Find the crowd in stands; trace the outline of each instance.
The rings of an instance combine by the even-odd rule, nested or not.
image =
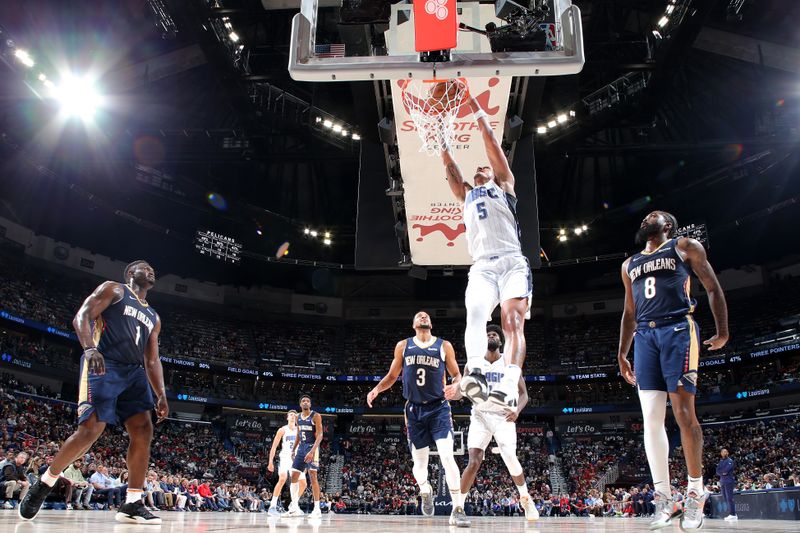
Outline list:
[[[161,510],[190,511],[262,511],[267,509],[274,481],[262,467],[249,471],[245,467],[266,457],[264,450],[236,446],[224,440],[221,428],[205,423],[170,420],[157,426],[151,452],[151,462],[145,489],[147,505]],[[76,415],[74,404],[24,395],[20,393],[52,396],[48,389],[19,382],[14,376],[4,373],[0,377],[0,452],[5,460],[14,461],[17,456],[23,457],[19,469],[29,486],[44,472],[63,441],[75,430]],[[115,508],[124,500],[128,475],[125,462],[128,439],[122,429],[109,426],[91,450],[64,472],[64,480],[59,481],[58,497],[68,508],[83,509]],[[22,483],[10,494],[0,493],[3,506],[9,509],[12,497],[18,499],[22,495]],[[1,484],[9,479],[0,479]]]
[[[251,367],[272,368],[297,367],[325,373],[382,375],[388,370],[396,341],[414,335],[409,321],[368,321],[348,323],[344,326],[310,324],[282,319],[259,318],[241,310],[188,304],[184,306],[158,300],[164,297],[155,292],[150,297],[164,319],[160,340],[162,354]],[[568,318],[536,318],[525,323],[528,352],[524,373],[529,374],[616,371],[616,356],[620,317],[612,313]],[[0,258],[0,298],[6,311],[70,331],[72,318],[83,300],[100,280],[92,281],[85,277],[56,272],[4,253]],[[781,320],[800,313],[800,281],[796,278],[773,280],[763,292],[728,298],[732,338],[726,350],[749,349],[758,338],[783,328]],[[450,340],[458,354],[463,355],[463,320],[433,318],[434,334]],[[703,336],[713,331],[713,319],[702,297],[696,315]]]

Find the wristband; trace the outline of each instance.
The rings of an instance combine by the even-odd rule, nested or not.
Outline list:
[[[87,347],[83,349],[84,353],[88,352],[89,351],[93,351],[91,350],[97,351],[98,348],[95,346],[91,346],[93,347]]]
[[[488,121],[488,116],[484,110],[480,109],[479,110],[474,112],[473,115],[475,122],[478,122],[481,117],[486,118],[487,118]]]

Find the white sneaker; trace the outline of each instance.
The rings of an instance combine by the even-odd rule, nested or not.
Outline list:
[[[73,510],[73,505],[71,503],[67,503],[66,506],[66,510]]]
[[[321,509],[317,507],[315,507],[309,515],[309,518],[321,518],[322,516]]]
[[[13,505],[9,501],[5,501],[3,504],[2,508],[7,510],[9,509],[13,509]]]
[[[305,513],[299,507],[290,506],[288,511],[281,515],[282,518],[287,518],[304,517]]]
[[[736,515],[729,515],[725,517],[724,520],[727,521],[731,522],[738,521],[738,516]]]
[[[530,496],[520,496],[520,503],[525,513],[526,520],[530,522],[535,521],[539,519],[539,513],[535,506],[535,505]]]
[[[684,504],[683,511],[683,515],[680,521],[680,526],[683,531],[695,531],[703,528],[704,518],[703,510],[705,502],[709,495],[708,491],[700,494],[693,490],[688,492]]]
[[[269,507],[268,511],[268,515],[273,516],[280,516],[281,514],[278,508],[278,507],[277,503],[276,505],[272,506]]]
[[[467,376],[463,377],[459,384],[460,390],[464,396],[468,398],[474,405],[480,405],[486,402],[488,398],[488,384],[481,370],[476,368],[471,371]]]
[[[654,498],[655,511],[654,518],[649,525],[649,530],[657,530],[667,527],[672,524],[672,519],[682,516],[682,509],[680,503],[674,501],[671,496],[666,495],[660,492],[656,492]]]

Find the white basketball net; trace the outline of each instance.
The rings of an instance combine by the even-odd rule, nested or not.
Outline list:
[[[455,137],[455,120],[459,110],[464,102],[467,91],[467,85],[459,80],[447,80],[448,88],[453,87],[453,89],[441,91],[441,95],[435,96],[430,93],[436,83],[426,82],[409,81],[402,90],[402,96],[404,105],[414,123],[422,144],[420,150],[430,156],[437,156],[447,147],[452,145]]]

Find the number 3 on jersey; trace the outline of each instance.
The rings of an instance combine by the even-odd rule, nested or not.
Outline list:
[[[656,279],[653,275],[645,279],[644,288],[644,296],[648,299],[652,299],[656,294]]]
[[[485,205],[485,202],[479,202],[477,203],[476,204],[476,208],[478,212],[478,217],[481,221],[482,220],[488,217],[488,212]]]
[[[420,368],[418,369],[417,370],[417,377],[416,384],[420,387],[424,387],[426,382],[426,371],[424,368]]]

